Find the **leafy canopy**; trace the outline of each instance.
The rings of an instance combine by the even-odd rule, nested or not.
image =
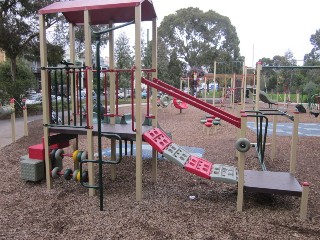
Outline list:
[[[17,68],[16,81],[11,81],[10,65],[8,61],[5,62],[0,64],[0,99],[2,99],[2,101],[7,100],[11,98],[15,98],[17,100],[21,100],[26,90],[27,89],[31,87],[35,88],[36,86],[36,80],[34,74],[32,73],[30,68],[24,61],[18,60]]]
[[[130,40],[127,36],[125,32],[121,32],[116,40],[115,45],[115,56],[116,68],[121,69],[130,69],[132,68],[134,59],[133,58],[133,51],[130,45]],[[128,88],[130,83],[130,72],[124,72],[119,74],[119,84],[121,88]]]
[[[237,60],[240,58],[239,41],[235,27],[231,23],[228,17],[223,16],[211,10],[204,12],[198,8],[189,7],[187,8],[178,10],[175,14],[171,14],[165,17],[161,23],[158,32],[160,39],[165,42],[171,54],[174,50],[176,53],[178,58],[185,61],[190,66],[204,67],[207,68],[212,67],[214,60],[226,61]]]
[[[37,1],[35,0],[5,0],[1,3],[0,10],[0,37],[0,48],[6,52],[6,56],[11,60],[11,72],[12,80],[15,81],[17,68],[17,58],[26,54],[35,46],[35,40],[39,35],[39,23],[38,10],[43,7],[54,1],[52,0]],[[58,19],[55,15],[46,16],[46,27],[52,26]]]

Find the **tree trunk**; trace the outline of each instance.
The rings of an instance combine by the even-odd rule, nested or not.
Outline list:
[[[13,58],[10,59],[11,63],[11,73],[12,81],[15,81],[16,80],[17,66],[17,59],[15,58],[11,59]]]

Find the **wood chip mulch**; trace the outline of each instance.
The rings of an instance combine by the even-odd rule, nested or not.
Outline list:
[[[300,197],[245,193],[243,212],[236,212],[237,189],[235,185],[214,182],[192,174],[166,160],[158,160],[157,182],[153,183],[151,177],[151,159],[143,159],[143,199],[140,203],[135,200],[135,157],[127,157],[116,167],[117,177],[115,181],[110,180],[110,166],[104,166],[104,211],[99,211],[99,196],[89,197],[88,190],[72,180],[55,179],[52,190],[47,190],[45,181],[35,183],[20,180],[20,157],[27,154],[29,146],[40,143],[43,134],[42,120],[29,123],[29,136],[22,138],[0,150],[0,177],[0,239],[143,239],[320,239],[320,137],[300,137],[297,152],[297,170],[296,177],[299,182],[307,181],[311,184],[310,189],[307,220],[302,221],[299,217]],[[234,144],[236,140],[237,129],[224,121],[214,134],[208,136],[203,130],[199,120],[207,114],[190,106],[181,113],[173,105],[164,109],[158,109],[159,124],[166,131],[172,133],[173,140],[177,145],[203,148],[205,151],[204,158],[214,163],[222,163],[237,166]],[[289,165],[291,137],[277,136],[276,159],[270,160],[270,147],[266,148],[266,164],[269,171],[289,171]],[[252,147],[246,155],[245,169],[260,170],[256,153]],[[300,114],[300,121],[320,124],[320,119],[306,114]],[[80,138],[79,150],[86,150],[86,136]],[[255,143],[255,132],[248,130],[247,137]],[[64,166],[72,166],[72,160],[66,156]],[[228,112],[236,114],[236,109],[224,108]],[[291,122],[286,117],[280,117],[278,121]],[[290,106],[287,113],[292,114],[295,106]],[[130,108],[121,108],[122,113],[129,112]],[[106,142],[103,147],[108,147],[110,143]],[[272,142],[269,135],[268,142]],[[196,196],[192,200],[189,196]]]

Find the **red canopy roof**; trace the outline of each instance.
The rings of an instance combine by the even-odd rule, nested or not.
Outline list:
[[[39,10],[39,14],[63,13],[68,22],[72,23],[76,25],[82,25],[84,22],[84,11],[89,9],[90,13],[90,24],[94,25],[99,24],[108,24],[111,20],[114,23],[122,23],[131,21],[135,19],[135,6],[141,4],[142,11],[141,16],[142,21],[150,21],[154,18],[156,18],[156,14],[153,5],[152,0],[75,0],[73,1],[57,2],[47,6]]]

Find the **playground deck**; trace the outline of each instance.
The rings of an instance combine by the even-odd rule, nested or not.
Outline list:
[[[301,190],[301,186],[297,180],[293,175],[288,172],[279,172],[261,171],[245,170],[245,184],[244,186],[246,192],[251,192],[278,194],[296,196],[301,196],[302,191]]]
[[[132,128],[131,124],[113,124],[115,125],[107,124],[101,124],[101,130],[102,134],[105,133],[113,133],[118,135],[123,139],[132,139],[136,137],[136,134],[133,130],[132,132]],[[71,127],[50,127],[50,133],[58,133],[69,134],[86,135],[87,133],[87,129],[83,128],[78,128],[70,126]],[[96,136],[98,135],[98,128],[97,124],[93,124],[93,135]],[[142,126],[142,133],[149,131],[152,127],[150,126]]]

